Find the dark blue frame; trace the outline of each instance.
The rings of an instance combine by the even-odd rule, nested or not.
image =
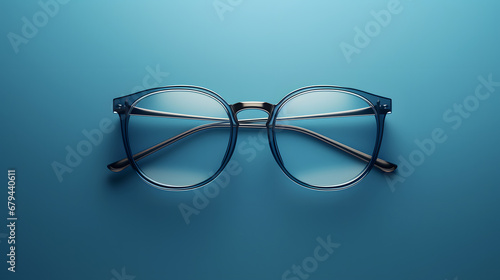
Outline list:
[[[337,190],[346,188],[354,185],[367,175],[377,161],[383,134],[384,122],[386,114],[391,112],[392,108],[392,103],[391,99],[376,95],[363,91],[351,88],[332,86],[311,86],[302,88],[294,91],[283,98],[279,103],[275,105],[263,102],[241,102],[230,105],[221,97],[216,93],[203,87],[179,85],[181,86],[169,86],[149,89],[125,96],[113,99],[113,108],[114,112],[119,114],[121,125],[122,137],[127,157],[128,158],[121,161],[127,161],[140,176],[144,180],[148,183],[160,189],[177,190],[187,190],[197,188],[209,183],[219,176],[230,160],[236,146],[238,129],[240,124],[237,118],[237,113],[242,110],[251,108],[266,111],[269,116],[266,124],[271,151],[276,161],[284,173],[292,180],[298,184],[311,189],[320,190]],[[150,94],[156,93],[160,91],[173,90],[177,89],[192,90],[210,96],[219,102],[224,108],[228,116],[230,133],[229,145],[224,156],[222,164],[218,170],[209,178],[197,184],[183,187],[166,185],[155,181],[145,175],[136,162],[130,148],[128,136],[128,125],[130,117],[130,113],[136,103]],[[322,90],[327,89],[345,92],[359,97],[365,100],[374,110],[377,126],[377,131],[376,142],[370,160],[364,170],[355,178],[341,185],[323,186],[316,186],[305,183],[293,176],[285,167],[279,151],[276,139],[275,130],[276,122],[278,113],[283,105],[293,98],[304,93],[315,90]],[[387,162],[390,167],[390,173],[398,167],[394,164]],[[122,169],[114,170],[113,165],[119,162],[107,166],[111,171],[119,171]]]
[[[351,88],[334,86],[309,86],[294,91],[286,96],[277,104],[273,113],[269,121],[268,132],[269,141],[273,155],[283,172],[292,180],[298,184],[311,189],[320,190],[326,190],[331,189],[340,190],[354,185],[357,183],[367,175],[373,167],[378,157],[379,152],[382,140],[385,117],[387,113],[391,113],[392,107],[392,99],[380,96],[363,91]],[[276,123],[278,113],[283,105],[288,102],[288,100],[311,90],[321,90],[324,89],[343,91],[355,95],[362,98],[374,109],[377,126],[377,131],[376,142],[372,154],[372,158],[363,171],[355,178],[350,181],[340,185],[324,186],[317,186],[308,184],[298,179],[289,172],[285,167],[278,148],[274,127]],[[394,164],[394,170],[398,167]]]

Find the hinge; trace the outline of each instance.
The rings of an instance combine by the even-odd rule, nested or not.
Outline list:
[[[380,99],[379,101],[378,99],[377,104],[378,108],[380,112],[385,113],[390,113],[392,112],[392,108],[390,107],[392,107],[390,103],[381,103]]]
[[[113,103],[113,110],[114,112],[119,114],[123,113],[127,111],[129,106],[127,100],[115,100]]]

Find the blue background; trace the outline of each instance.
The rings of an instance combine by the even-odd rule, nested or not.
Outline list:
[[[401,1],[402,10],[348,61],[339,46],[342,42],[355,45],[356,26],[363,30],[374,18],[371,12],[386,9],[389,1],[225,1],[232,8],[219,16],[212,1],[124,1],[68,1],[43,25],[42,7],[35,1],[1,1],[1,74],[1,173],[12,167],[17,170],[17,273],[7,272],[7,227],[0,226],[0,279],[281,279],[285,271],[313,256],[318,237],[341,245],[309,275],[309,279],[500,279],[500,212],[498,180],[500,86],[455,128],[442,115],[474,94],[480,76],[500,81],[498,1]],[[124,156],[117,116],[112,114],[112,98],[128,94],[141,86],[192,84],[213,89],[230,103],[255,100],[276,103],[287,93],[299,87],[316,84],[332,84],[357,88],[393,98],[393,114],[388,116],[380,157],[400,164],[408,160],[414,168],[403,168],[390,178],[374,170],[354,188],[335,192],[317,192],[296,185],[281,172],[267,146],[254,145],[254,154],[233,154],[241,171],[187,224],[179,210],[179,204],[193,205],[194,192],[164,192],[149,186],[130,170],[115,174],[107,170],[105,165]],[[68,146],[73,149],[86,138],[81,131],[99,129],[99,122],[108,118],[116,126],[60,181],[51,166],[55,161],[64,164]],[[10,32],[22,36],[23,16],[31,22],[36,14],[42,23],[36,34],[18,46],[18,54],[8,38]],[[434,129],[443,129],[447,139],[427,155],[420,151],[415,141],[430,138]],[[2,223],[7,224],[7,180],[5,175],[0,196]],[[240,135],[238,144],[249,142],[254,133]],[[153,78],[149,70],[158,68],[165,73]]]

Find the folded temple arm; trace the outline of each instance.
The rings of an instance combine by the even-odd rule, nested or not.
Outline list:
[[[133,155],[134,160],[139,160],[155,152],[188,136],[208,129],[228,127],[231,125],[226,118],[221,118],[200,116],[170,113],[146,109],[135,107],[130,114],[135,115],[140,115],[162,117],[189,119],[220,121],[215,123],[206,124],[195,127],[144,150]],[[367,154],[339,142],[315,132],[298,126],[277,124],[274,128],[293,131],[301,133],[317,139],[366,162],[370,161],[372,157]],[[369,115],[373,115],[373,109],[369,107],[359,109],[340,112],[279,118],[280,121],[287,120],[312,119],[322,118],[354,116]],[[258,118],[254,119],[239,120],[239,127],[256,128],[266,128],[265,124],[255,122],[262,122],[267,120],[267,118]],[[393,172],[397,167],[397,165],[378,158],[373,166],[385,172]],[[109,169],[114,172],[121,171],[130,165],[128,157],[107,165]]]

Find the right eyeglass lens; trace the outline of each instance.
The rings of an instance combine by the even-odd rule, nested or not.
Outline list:
[[[231,127],[228,112],[222,103],[213,96],[193,89],[172,89],[150,94],[133,104],[128,125],[128,138],[131,151],[134,155],[150,151],[151,153],[135,160],[138,167],[146,177],[160,184],[172,187],[190,187],[198,184],[214,176],[222,165],[231,140]]]
[[[361,152],[371,156],[375,148],[377,136],[377,122],[374,107],[363,98],[355,94],[339,90],[321,89],[312,89],[290,97],[283,105],[277,114],[276,125],[274,131],[278,152],[285,168],[292,176],[306,184],[316,187],[338,187],[351,182],[363,174],[369,163],[353,155]]]

